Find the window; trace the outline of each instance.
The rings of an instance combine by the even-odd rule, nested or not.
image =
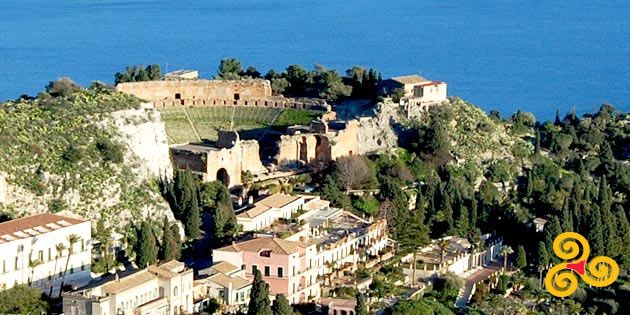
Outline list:
[[[175,99],[179,99],[177,100],[181,99],[181,94],[179,93],[175,93]]]
[[[177,296],[178,294],[178,288],[176,285],[174,288],[174,296]]]
[[[2,271],[4,273],[6,273],[6,260],[3,260]]]
[[[85,240],[82,240],[81,243],[81,251],[85,251]]]
[[[257,266],[256,265],[252,265],[252,274],[255,274],[257,270]]]
[[[293,293],[297,292],[296,291],[296,285],[297,284],[293,283]]]
[[[38,253],[38,257],[39,261],[43,263],[44,261],[43,256],[43,252],[41,249]]]
[[[297,267],[293,266],[293,275],[294,277],[297,273],[296,272],[296,268]]]
[[[277,274],[279,278],[282,278],[283,276],[283,269],[282,267],[278,267],[277,270]]]
[[[52,248],[48,248],[48,261],[51,261],[52,260],[51,249]]]
[[[14,270],[18,270],[19,269],[18,266],[18,257],[15,257]]]
[[[70,274],[73,274],[74,273],[74,269],[72,265],[70,267]]]
[[[265,266],[264,269],[264,276],[269,277],[270,275],[270,266]]]
[[[241,266],[241,270],[246,270],[246,264],[244,264]]]
[[[260,254],[258,254],[262,257],[271,257],[271,250],[261,250]]]

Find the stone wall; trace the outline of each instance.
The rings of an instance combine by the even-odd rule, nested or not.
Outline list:
[[[116,90],[126,93],[134,95],[138,98],[151,101],[172,100],[225,99],[236,100],[263,99],[272,95],[271,86],[269,80],[184,80],[180,81],[153,81],[121,83],[116,86]]]
[[[185,145],[172,147],[171,152],[175,163],[178,168],[184,169],[188,169],[201,176],[202,180],[206,182],[218,180],[223,182],[227,187],[234,187],[242,184],[242,172],[249,171],[253,174],[259,174],[267,172],[260,158],[260,148],[258,142],[254,140],[239,140],[237,132],[221,132],[219,141],[222,145],[218,147]]]
[[[278,149],[278,153],[275,158],[277,164],[284,167],[302,164],[321,163],[327,163],[341,157],[359,154],[358,137],[358,122],[354,120],[343,122],[335,122],[342,127],[338,129],[329,128],[326,122],[319,122],[312,124],[309,133],[299,133],[292,135],[283,135],[277,143]],[[316,131],[327,131],[329,132],[318,132]]]

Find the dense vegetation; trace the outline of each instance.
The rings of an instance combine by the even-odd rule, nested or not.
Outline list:
[[[115,84],[129,82],[135,82],[156,80],[160,80],[162,77],[160,66],[156,64],[153,64],[146,67],[146,69],[143,65],[133,66],[127,66],[124,72],[119,72],[115,74]]]
[[[10,183],[25,189],[47,201],[48,212],[58,212],[62,210],[70,210],[87,218],[96,213],[105,217],[118,211],[129,211],[134,214],[145,205],[154,205],[158,202],[151,195],[157,196],[157,186],[150,183],[139,183],[128,163],[124,163],[125,151],[115,128],[110,119],[110,113],[120,110],[137,108],[140,102],[134,97],[115,92],[101,83],[94,83],[89,89],[83,89],[67,78],[50,82],[46,90],[34,98],[26,96],[0,105],[0,160],[0,173],[4,173]],[[113,194],[120,193],[120,200],[102,200]],[[8,208],[4,210],[18,216],[21,209]],[[67,200],[77,198],[77,204],[70,208]]]
[[[308,71],[299,65],[291,65],[282,72],[277,72],[272,69],[263,76],[255,67],[251,66],[244,70],[239,60],[232,58],[222,59],[218,69],[218,78],[232,80],[246,78],[264,78],[271,81],[273,93],[296,97],[318,97],[333,101],[337,101],[347,97],[366,99],[373,99],[377,97],[377,84],[382,78],[380,73],[375,70],[356,66],[346,71],[346,77],[342,76],[337,70],[331,70],[321,65],[315,65],[315,70]]]
[[[544,291],[539,282],[551,265],[560,261],[552,251],[553,238],[564,231],[576,231],[588,238],[592,249],[592,255],[606,255],[615,259],[622,269],[619,282],[608,289],[589,288],[582,283],[579,290],[569,299],[575,308],[580,304],[591,307],[591,312],[611,314],[630,307],[627,299],[620,298],[627,291],[626,276],[630,268],[630,227],[628,223],[630,175],[629,153],[630,133],[629,114],[616,112],[610,105],[603,105],[599,112],[579,118],[572,113],[553,122],[538,123],[530,113],[518,112],[504,120],[495,112],[488,116],[475,107],[455,99],[448,105],[435,106],[423,120],[407,121],[405,134],[401,139],[401,148],[393,155],[383,155],[367,159],[359,157],[338,160],[320,179],[323,183],[322,194],[336,205],[350,209],[360,214],[388,218],[391,236],[399,242],[404,253],[426,243],[427,239],[451,235],[466,236],[477,249],[485,246],[479,239],[483,232],[503,237],[506,244],[518,251],[506,255],[522,271],[510,278],[500,279],[499,292],[515,284],[524,293],[500,303],[510,313],[534,302],[533,310],[546,311],[553,308],[542,302],[551,300],[549,296],[533,299],[534,295]],[[496,307],[494,291],[479,295],[471,309],[483,313],[491,313],[488,307]],[[348,189],[369,189],[380,188],[376,196],[350,197],[343,192]],[[548,220],[543,233],[537,233],[531,223],[536,216]],[[410,201],[415,201],[415,207],[409,211]]]

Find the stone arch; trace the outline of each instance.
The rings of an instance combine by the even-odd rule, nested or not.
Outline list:
[[[230,179],[230,178],[229,174],[225,168],[221,168],[217,171],[216,178],[217,180],[227,187],[229,187]]]

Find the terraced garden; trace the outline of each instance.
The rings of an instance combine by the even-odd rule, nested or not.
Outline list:
[[[232,121],[234,130],[247,131],[250,138],[262,134],[268,127],[285,127],[289,125],[304,124],[321,115],[320,111],[237,106],[208,106],[206,107],[176,107],[159,109],[166,126],[167,135],[171,144],[180,143],[194,142],[206,139],[213,141],[217,140],[218,130],[229,129]]]

